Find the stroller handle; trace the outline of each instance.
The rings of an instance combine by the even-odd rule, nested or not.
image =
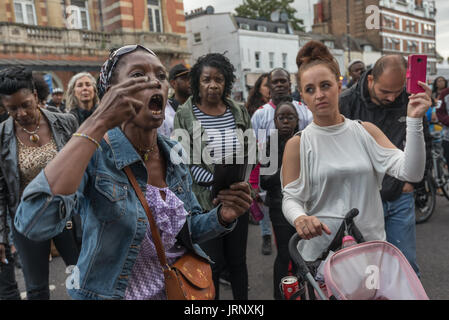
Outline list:
[[[297,244],[302,240],[296,232],[289,240],[289,252],[292,259],[297,266],[298,267],[298,271],[310,284],[316,291],[322,300],[328,300],[328,297],[325,295],[312,275],[304,260],[300,254],[297,249]]]
[[[299,269],[298,271],[302,274],[306,275],[309,271],[309,270],[306,264],[301,255],[297,249],[298,242],[302,240],[297,232],[291,238],[289,242],[289,252],[292,259],[296,262]],[[353,218],[357,216],[359,214],[359,210],[355,208],[349,211],[345,216],[344,221],[347,224],[352,224],[353,222]]]
[[[299,274],[303,275],[317,292],[321,299],[328,300],[313,277],[306,263],[297,248],[299,241],[302,240],[298,233],[296,233],[290,238],[288,247],[290,256],[294,263],[297,265]],[[339,235],[338,239],[334,239],[331,244],[330,248],[334,246],[340,245],[341,241],[340,237],[343,238],[343,231],[349,228],[350,233],[353,234],[357,242],[364,242],[364,239],[362,235],[355,225],[353,220],[359,213],[359,209],[353,208],[345,215],[343,223],[337,235]]]

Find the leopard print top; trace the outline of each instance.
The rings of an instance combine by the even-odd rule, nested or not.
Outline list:
[[[22,194],[25,188],[39,173],[56,155],[58,151],[54,138],[52,137],[51,141],[44,145],[39,147],[34,147],[28,146],[24,144],[18,138],[18,162],[20,181],[20,194]]]

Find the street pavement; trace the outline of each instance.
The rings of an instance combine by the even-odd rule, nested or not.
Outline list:
[[[416,226],[417,238],[417,255],[421,273],[421,281],[430,299],[435,300],[449,300],[449,201],[442,197],[438,197],[436,211],[428,222]],[[249,276],[249,300],[273,300],[272,270],[275,257],[275,250],[273,241],[273,254],[268,256],[261,255],[261,249],[262,239],[259,226],[250,224],[247,251],[247,260]],[[70,299],[66,291],[65,283],[67,276],[62,258],[56,257],[50,263],[50,287],[52,300],[65,300]],[[232,300],[232,294],[230,286],[220,285],[220,297],[224,300]],[[16,273],[22,296],[25,297],[25,289],[23,277],[21,270],[17,268]]]

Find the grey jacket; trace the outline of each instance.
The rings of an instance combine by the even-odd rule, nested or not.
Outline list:
[[[8,234],[9,230],[6,221],[8,212],[13,220],[20,201],[20,183],[17,154],[17,141],[14,128],[14,120],[10,117],[0,124],[0,243],[8,244]],[[59,152],[71,137],[71,136],[77,129],[78,125],[74,116],[70,114],[56,113],[44,109],[40,109],[42,113],[48,121]]]

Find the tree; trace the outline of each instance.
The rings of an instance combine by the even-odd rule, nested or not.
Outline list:
[[[294,30],[304,31],[303,20],[299,19],[294,16],[297,10],[290,6],[295,0],[244,0],[242,5],[238,6],[235,10],[237,14],[237,16],[255,19],[264,19],[270,21],[271,19],[271,15],[274,11],[278,10],[282,13],[287,14],[288,18],[288,22],[290,22]]]

